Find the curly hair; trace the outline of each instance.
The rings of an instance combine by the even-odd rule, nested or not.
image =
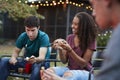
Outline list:
[[[79,44],[80,47],[83,51],[84,53],[89,46],[91,42],[95,41],[97,30],[96,31],[97,27],[96,29],[96,24],[92,16],[85,12],[80,12],[76,14],[75,17],[77,17],[79,19],[78,30],[78,34],[77,32],[79,39],[80,46]]]

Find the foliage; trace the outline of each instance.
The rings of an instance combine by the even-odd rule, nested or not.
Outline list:
[[[112,31],[106,31],[106,32],[99,34],[98,33],[97,40],[97,46],[104,47],[107,45],[108,41],[111,36]]]
[[[21,1],[25,1],[23,2],[18,2],[18,0],[0,0],[0,12],[3,13],[8,13],[10,19],[11,18],[14,20],[18,20],[20,18],[24,18],[31,15],[35,15],[42,19],[43,19],[45,18],[41,15],[37,13],[37,7],[30,7],[28,4],[24,3],[26,1],[24,0]]]

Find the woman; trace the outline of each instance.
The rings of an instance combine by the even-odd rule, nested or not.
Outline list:
[[[95,37],[96,39],[96,25],[92,17],[88,14],[84,12],[78,12],[73,19],[71,29],[72,27],[72,30],[73,34],[68,35],[66,41],[63,39],[56,39],[53,43],[53,48],[57,49],[59,50],[59,54],[60,58],[63,63],[68,63],[68,66],[62,67],[52,67],[44,71],[43,74],[42,79],[45,80],[87,80],[88,78],[89,71],[92,67],[91,63],[90,63],[93,52],[96,48]]]

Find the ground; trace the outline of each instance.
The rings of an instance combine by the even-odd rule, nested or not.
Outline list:
[[[12,53],[14,48],[15,42],[14,40],[8,40],[0,42],[0,55],[5,54],[11,54]]]
[[[15,45],[0,45],[0,55],[5,54],[11,54],[13,52],[14,46]]]

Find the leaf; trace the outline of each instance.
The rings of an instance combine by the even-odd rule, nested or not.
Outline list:
[[[5,1],[7,0],[1,0],[0,3],[0,12],[2,13],[6,13],[7,11],[9,18],[11,18],[16,21],[20,18],[26,18],[26,17],[31,15],[35,15],[42,19],[44,19],[44,16],[41,15],[37,13],[37,8],[35,7],[31,7],[27,4],[23,3],[25,2],[25,0],[21,0],[23,1],[20,3],[16,0],[11,0]]]

